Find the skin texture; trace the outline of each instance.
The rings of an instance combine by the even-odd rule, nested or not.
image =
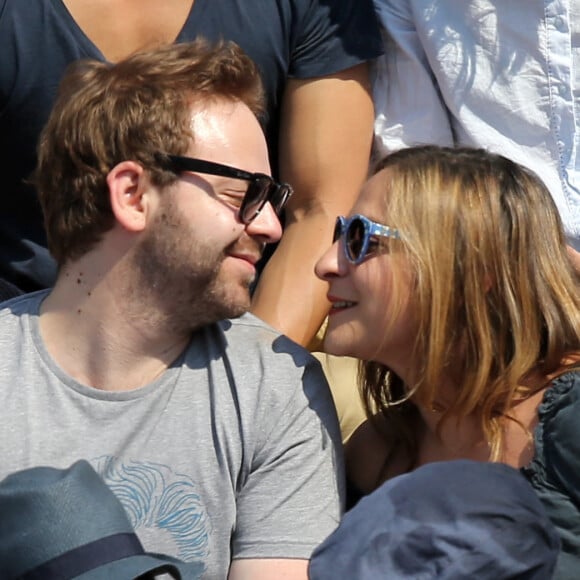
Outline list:
[[[265,242],[275,241],[281,234],[280,226],[270,207],[265,216],[269,230],[259,237],[247,234],[262,225],[262,219],[246,228],[237,219],[237,213],[247,188],[247,182],[223,177],[187,172],[182,175],[176,186],[160,195],[149,229],[144,232],[135,250],[134,262],[138,275],[133,293],[148,293],[162,309],[170,308],[166,316],[173,318],[176,329],[187,334],[190,330],[219,319],[238,316],[247,311],[250,305],[249,288],[255,277],[255,265],[261,255]],[[198,143],[190,155],[233,165],[237,163],[256,171],[269,173],[267,154],[264,150],[264,139],[255,129],[256,119],[244,105],[223,103],[219,106],[196,112],[191,125]],[[230,120],[236,123],[236,131],[231,131]]]
[[[410,354],[415,334],[415,326],[413,322],[412,285],[412,276],[405,276],[404,258],[396,249],[401,242],[388,240],[383,251],[369,256],[360,265],[354,265],[345,258],[341,239],[329,246],[316,265],[316,275],[329,283],[328,297],[332,305],[328,319],[328,325],[324,342],[324,351],[335,355],[356,357],[365,360],[379,360],[406,376],[412,376],[413,361]],[[384,439],[366,419],[354,432],[345,445],[345,459],[349,479],[362,493],[369,493],[377,487],[381,479],[403,471],[400,458],[395,458],[391,471],[382,474],[384,460],[390,449]],[[365,183],[355,204],[349,215],[361,214],[376,222],[389,225],[385,215],[385,169],[372,177]],[[401,308],[394,308],[393,297],[395,286],[405,299]],[[399,274],[393,275],[394,265],[398,266]]]
[[[371,143],[374,112],[369,90],[367,65],[360,65],[332,76],[305,80],[290,79],[285,92],[282,112],[280,154],[280,177],[293,185],[295,192],[287,207],[284,235],[276,251],[264,269],[253,298],[252,311],[257,315],[304,346],[308,345],[316,333],[328,311],[329,304],[326,298],[327,284],[314,276],[314,265],[327,247],[337,215],[348,213],[367,174]]]
[[[332,305],[330,312],[324,345],[325,351],[335,355],[356,357],[367,360],[379,360],[393,368],[404,368],[412,366],[409,357],[416,331],[412,315],[412,280],[402,254],[397,248],[399,241],[389,241],[382,252],[368,256],[359,266],[351,264],[345,257],[342,246],[343,242],[339,240],[326,251],[316,264],[316,275],[329,283],[328,298]],[[369,179],[349,215],[362,214],[374,221],[383,223],[385,170]],[[407,298],[401,308],[395,308],[392,300],[395,285],[400,294]],[[393,266],[397,266],[398,274],[393,276]]]

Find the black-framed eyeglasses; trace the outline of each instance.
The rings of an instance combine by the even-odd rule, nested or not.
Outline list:
[[[264,207],[266,203],[270,203],[278,216],[294,191],[289,184],[276,182],[272,177],[262,173],[252,173],[230,166],[205,160],[176,155],[160,154],[156,157],[161,166],[176,173],[187,171],[243,180],[248,182],[248,188],[244,196],[238,212],[239,220],[246,225],[256,218]]]
[[[382,224],[375,222],[360,214],[357,214],[347,218],[338,215],[333,236],[333,243],[342,237],[343,241],[342,247],[345,255],[349,262],[356,265],[360,264],[367,256],[372,254],[377,251],[379,244],[377,237],[385,237],[395,239],[400,239],[400,235],[398,230]]]

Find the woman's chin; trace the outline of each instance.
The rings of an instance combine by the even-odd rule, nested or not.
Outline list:
[[[351,357],[358,358],[357,350],[354,345],[344,342],[339,340],[333,339],[332,335],[327,334],[324,339],[323,345],[323,349],[325,353],[335,356],[346,356]]]

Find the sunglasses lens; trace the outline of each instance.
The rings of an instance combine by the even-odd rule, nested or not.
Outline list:
[[[364,245],[365,229],[362,220],[358,219],[353,219],[350,223],[346,235],[345,244],[348,255],[351,260],[355,261],[359,260]]]
[[[343,219],[339,217],[336,221],[334,229],[333,236],[332,240],[333,244],[339,239],[342,234],[343,230],[344,223]]]
[[[247,224],[253,220],[259,213],[268,199],[268,195],[270,186],[270,182],[267,177],[256,177],[250,181],[240,209],[240,216],[243,223]]]
[[[288,200],[292,192],[291,187],[285,184],[273,184],[274,192],[270,200],[274,208],[275,212],[279,215],[282,211]]]

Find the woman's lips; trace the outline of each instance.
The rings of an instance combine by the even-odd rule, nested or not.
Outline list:
[[[341,312],[354,306],[358,303],[352,301],[346,300],[331,296],[328,296],[328,299],[331,303],[331,307],[329,313],[329,315],[335,314]]]

